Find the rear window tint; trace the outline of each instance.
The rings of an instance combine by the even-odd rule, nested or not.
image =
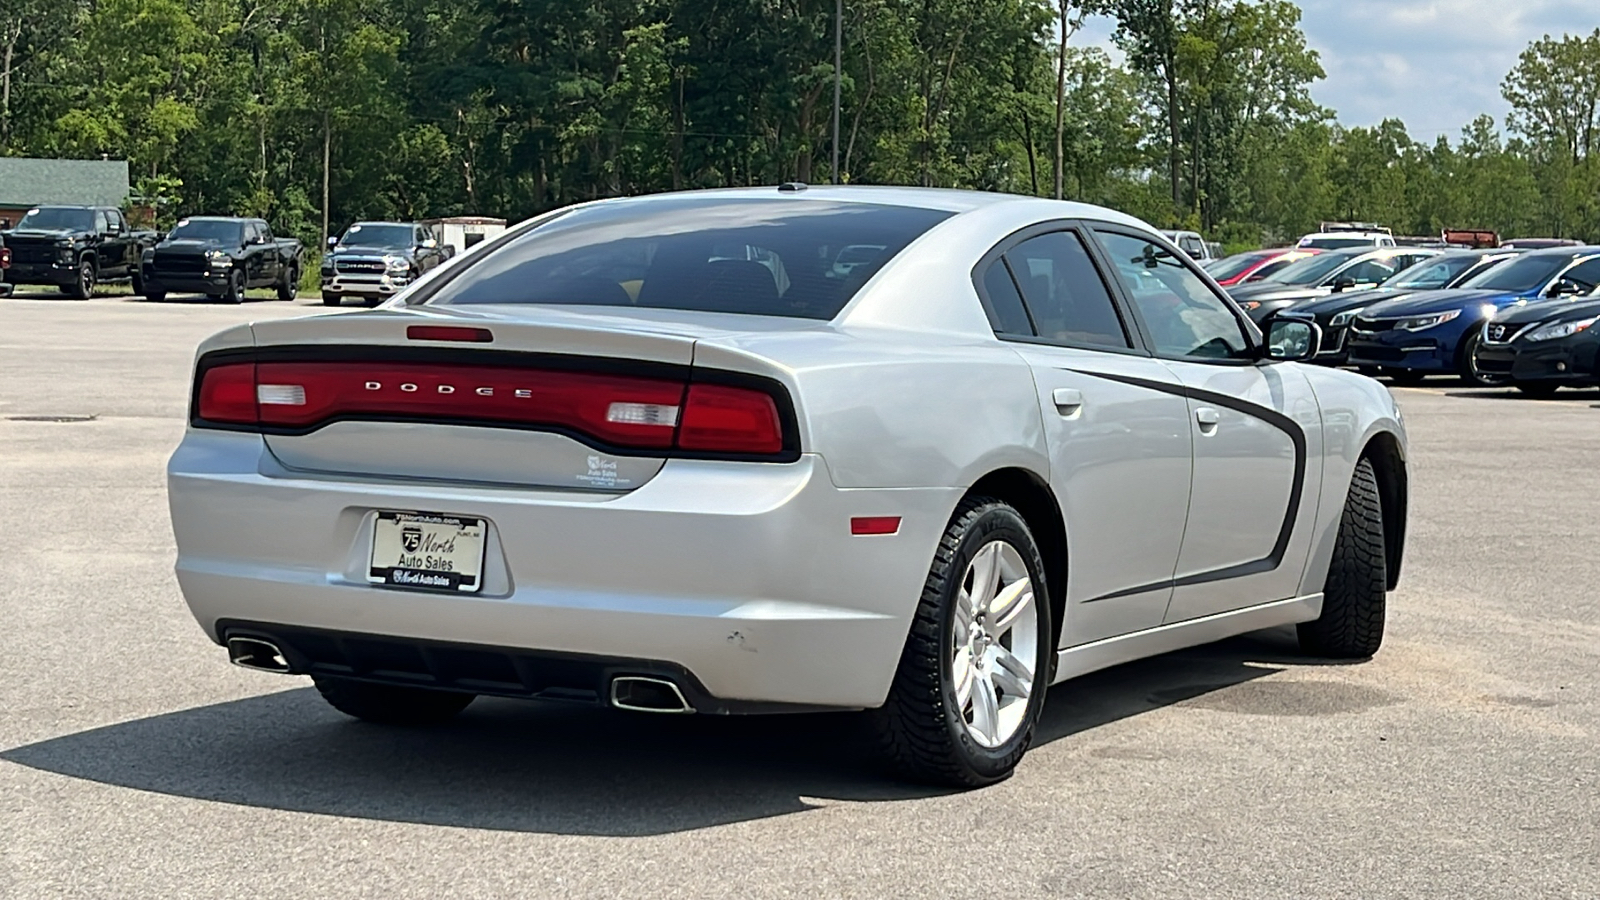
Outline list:
[[[537,304],[626,306],[825,319],[832,319],[867,280],[914,239],[952,214],[940,210],[791,198],[767,200],[687,197],[633,203],[602,204],[572,211],[524,234],[458,272],[427,302],[440,305],[493,304]]]

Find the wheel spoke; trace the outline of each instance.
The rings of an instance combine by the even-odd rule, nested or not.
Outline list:
[[[1000,590],[989,606],[988,627],[991,633],[997,637],[1004,634],[1031,605],[1033,598],[1031,578],[1023,577]]]
[[[998,702],[993,685],[986,674],[978,674],[974,679],[972,695],[972,726],[987,746],[996,746],[999,742],[999,717]]]
[[[972,582],[970,591],[973,604],[977,612],[986,611],[996,592],[998,579],[997,569],[1001,545],[996,542],[983,547],[971,562]]]
[[[973,686],[977,676],[972,653],[969,648],[963,648],[957,652],[952,665],[952,679],[955,685],[955,701],[956,709],[964,712],[972,696]]]
[[[990,649],[992,679],[1008,696],[1024,700],[1031,695],[1033,683],[1032,670],[1025,662],[1010,650],[996,643]]]

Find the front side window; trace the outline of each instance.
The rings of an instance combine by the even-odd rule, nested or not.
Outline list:
[[[104,211],[95,211],[93,224],[95,232],[100,234],[104,234],[110,231],[110,227]]]
[[[1024,241],[1004,254],[1020,289],[1038,336],[1050,342],[1081,346],[1129,349],[1132,345],[1107,288],[1093,264],[1081,238],[1074,232],[1063,231],[1044,234]]]
[[[1448,256],[1425,259],[1396,274],[1386,286],[1401,289],[1422,290],[1443,288],[1448,286],[1469,269],[1478,264],[1479,257],[1463,255],[1459,256]]]
[[[685,196],[601,204],[574,210],[526,232],[462,269],[425,302],[444,305],[525,303],[529,304],[627,306],[823,319],[832,319],[873,275],[916,238],[951,215],[941,210],[836,201]]]
[[[1207,359],[1235,359],[1248,357],[1251,346],[1241,322],[1225,301],[1210,290],[1205,281],[1171,253],[1149,240],[1117,232],[1102,231],[1097,233],[1111,260],[1117,278],[1141,315],[1158,355]]]
[[[1577,265],[1563,274],[1562,279],[1577,285],[1582,293],[1587,293],[1600,284],[1600,258],[1593,258]]]

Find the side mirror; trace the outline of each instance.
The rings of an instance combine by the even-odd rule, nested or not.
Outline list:
[[[1337,279],[1334,283],[1332,287],[1333,292],[1338,293],[1346,291],[1356,287],[1357,283],[1353,277],[1344,276]]]
[[[330,251],[337,247],[338,242],[338,238],[331,236],[327,238],[327,247]]]
[[[1319,350],[1322,334],[1313,316],[1285,311],[1275,316],[1267,323],[1264,344],[1264,358],[1273,361],[1302,361],[1314,357]]]

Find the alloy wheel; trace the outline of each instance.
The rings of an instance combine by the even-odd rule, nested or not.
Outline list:
[[[1020,553],[1006,541],[994,540],[982,546],[969,563],[956,599],[951,648],[951,677],[955,695],[955,706],[974,741],[987,748],[997,748],[1016,735],[1027,720],[1030,697],[1034,690],[1039,631],[1034,585]]]

